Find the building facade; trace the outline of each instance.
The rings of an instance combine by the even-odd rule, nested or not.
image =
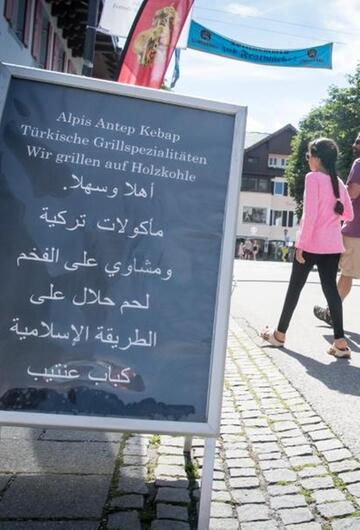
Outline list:
[[[88,12],[88,2],[76,0],[0,0],[0,60],[4,62],[75,74],[81,74],[83,65],[83,54]],[[116,79],[119,55],[110,36],[97,33],[95,47],[93,76],[105,79]],[[100,16],[102,2],[100,2]]]
[[[298,222],[295,212],[295,201],[289,196],[287,183],[284,174],[291,151],[291,140],[297,132],[293,126],[289,124],[272,134],[260,133],[247,133],[246,138],[237,229],[237,248],[241,241],[248,239],[256,240],[260,248],[259,255],[265,258],[279,258],[281,254],[281,248],[285,246],[292,248],[298,227]]]

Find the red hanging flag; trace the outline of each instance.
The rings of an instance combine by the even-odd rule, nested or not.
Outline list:
[[[193,3],[193,0],[145,0],[142,4],[132,26],[123,51],[118,82],[156,88],[160,88],[163,82],[165,74],[183,27]]]

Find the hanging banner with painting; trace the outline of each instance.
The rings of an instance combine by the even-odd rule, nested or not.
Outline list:
[[[166,71],[193,3],[193,0],[173,0],[170,5],[168,0],[153,0],[152,2],[144,1],[137,14],[123,51],[118,82],[154,88],[161,88]]]
[[[126,38],[130,31],[136,15],[142,3],[142,0],[104,0],[102,12],[99,24],[97,30],[104,33],[109,34],[115,37],[119,37]],[[187,45],[191,19],[191,11],[190,11],[177,44],[177,48],[185,49]]]

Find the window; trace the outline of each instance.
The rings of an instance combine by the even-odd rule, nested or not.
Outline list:
[[[296,215],[292,211],[282,210],[271,210],[270,213],[270,225],[274,226],[291,227],[295,226],[295,225],[297,221]]]
[[[293,227],[294,225],[294,213],[290,211],[288,213],[288,225],[289,227]]]
[[[281,226],[282,222],[282,211],[280,211],[274,210],[272,213],[272,220],[271,224],[275,226]]]
[[[243,206],[243,222],[246,223],[251,223],[266,224],[267,210],[266,208],[260,208],[247,206]]]
[[[242,180],[241,191],[249,191],[265,193],[271,193],[271,181],[269,178],[250,176],[243,176]]]
[[[63,72],[64,68],[65,53],[58,35],[55,34],[54,37],[53,46],[52,65],[52,70]]]
[[[48,49],[49,45],[49,40],[51,28],[47,15],[42,5],[41,0],[37,0],[35,10],[34,35],[33,34],[32,53],[33,57],[38,61],[40,67],[46,67],[49,59]]]
[[[252,165],[254,165],[258,163],[258,157],[248,157],[247,160],[248,163]]]
[[[26,47],[29,43],[30,27],[30,23],[32,7],[33,0],[24,0],[20,1],[10,0],[6,0],[4,6],[4,15],[15,32],[20,41],[24,43]]]
[[[76,70],[73,64],[70,60],[71,59],[68,59],[67,68],[67,72],[71,74],[76,74]]]
[[[53,55],[54,43],[55,35],[53,26],[49,24],[47,36],[46,58],[45,63],[45,68],[48,69],[52,69],[53,61]]]
[[[278,168],[285,169],[285,168],[288,164],[288,156],[284,155],[278,155],[270,154],[268,158],[268,167]]]
[[[272,194],[278,196],[287,196],[288,194],[288,184],[285,182],[274,180],[276,181],[272,181]]]
[[[284,182],[275,181],[274,184],[274,189],[273,194],[276,195],[284,195]]]
[[[257,181],[256,177],[243,177],[242,181],[242,185],[241,187],[242,191],[257,191]]]
[[[10,22],[11,22],[15,8],[15,4],[14,0],[5,0],[4,9],[4,17]]]
[[[264,193],[269,193],[271,188],[271,183],[270,179],[264,178],[259,178],[258,181],[258,191]]]
[[[278,164],[278,158],[275,156],[273,155],[269,157],[268,162],[268,167],[275,167],[275,168],[279,166],[281,164]]]

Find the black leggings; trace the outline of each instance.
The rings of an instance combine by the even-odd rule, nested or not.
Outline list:
[[[334,333],[335,339],[344,338],[342,302],[337,289],[336,279],[340,254],[318,254],[303,252],[305,263],[301,264],[294,258],[291,276],[282,312],[277,329],[280,332],[286,333],[291,319],[299,299],[300,294],[306,282],[308,275],[315,264],[317,265],[323,292],[327,301],[333,323]]]

